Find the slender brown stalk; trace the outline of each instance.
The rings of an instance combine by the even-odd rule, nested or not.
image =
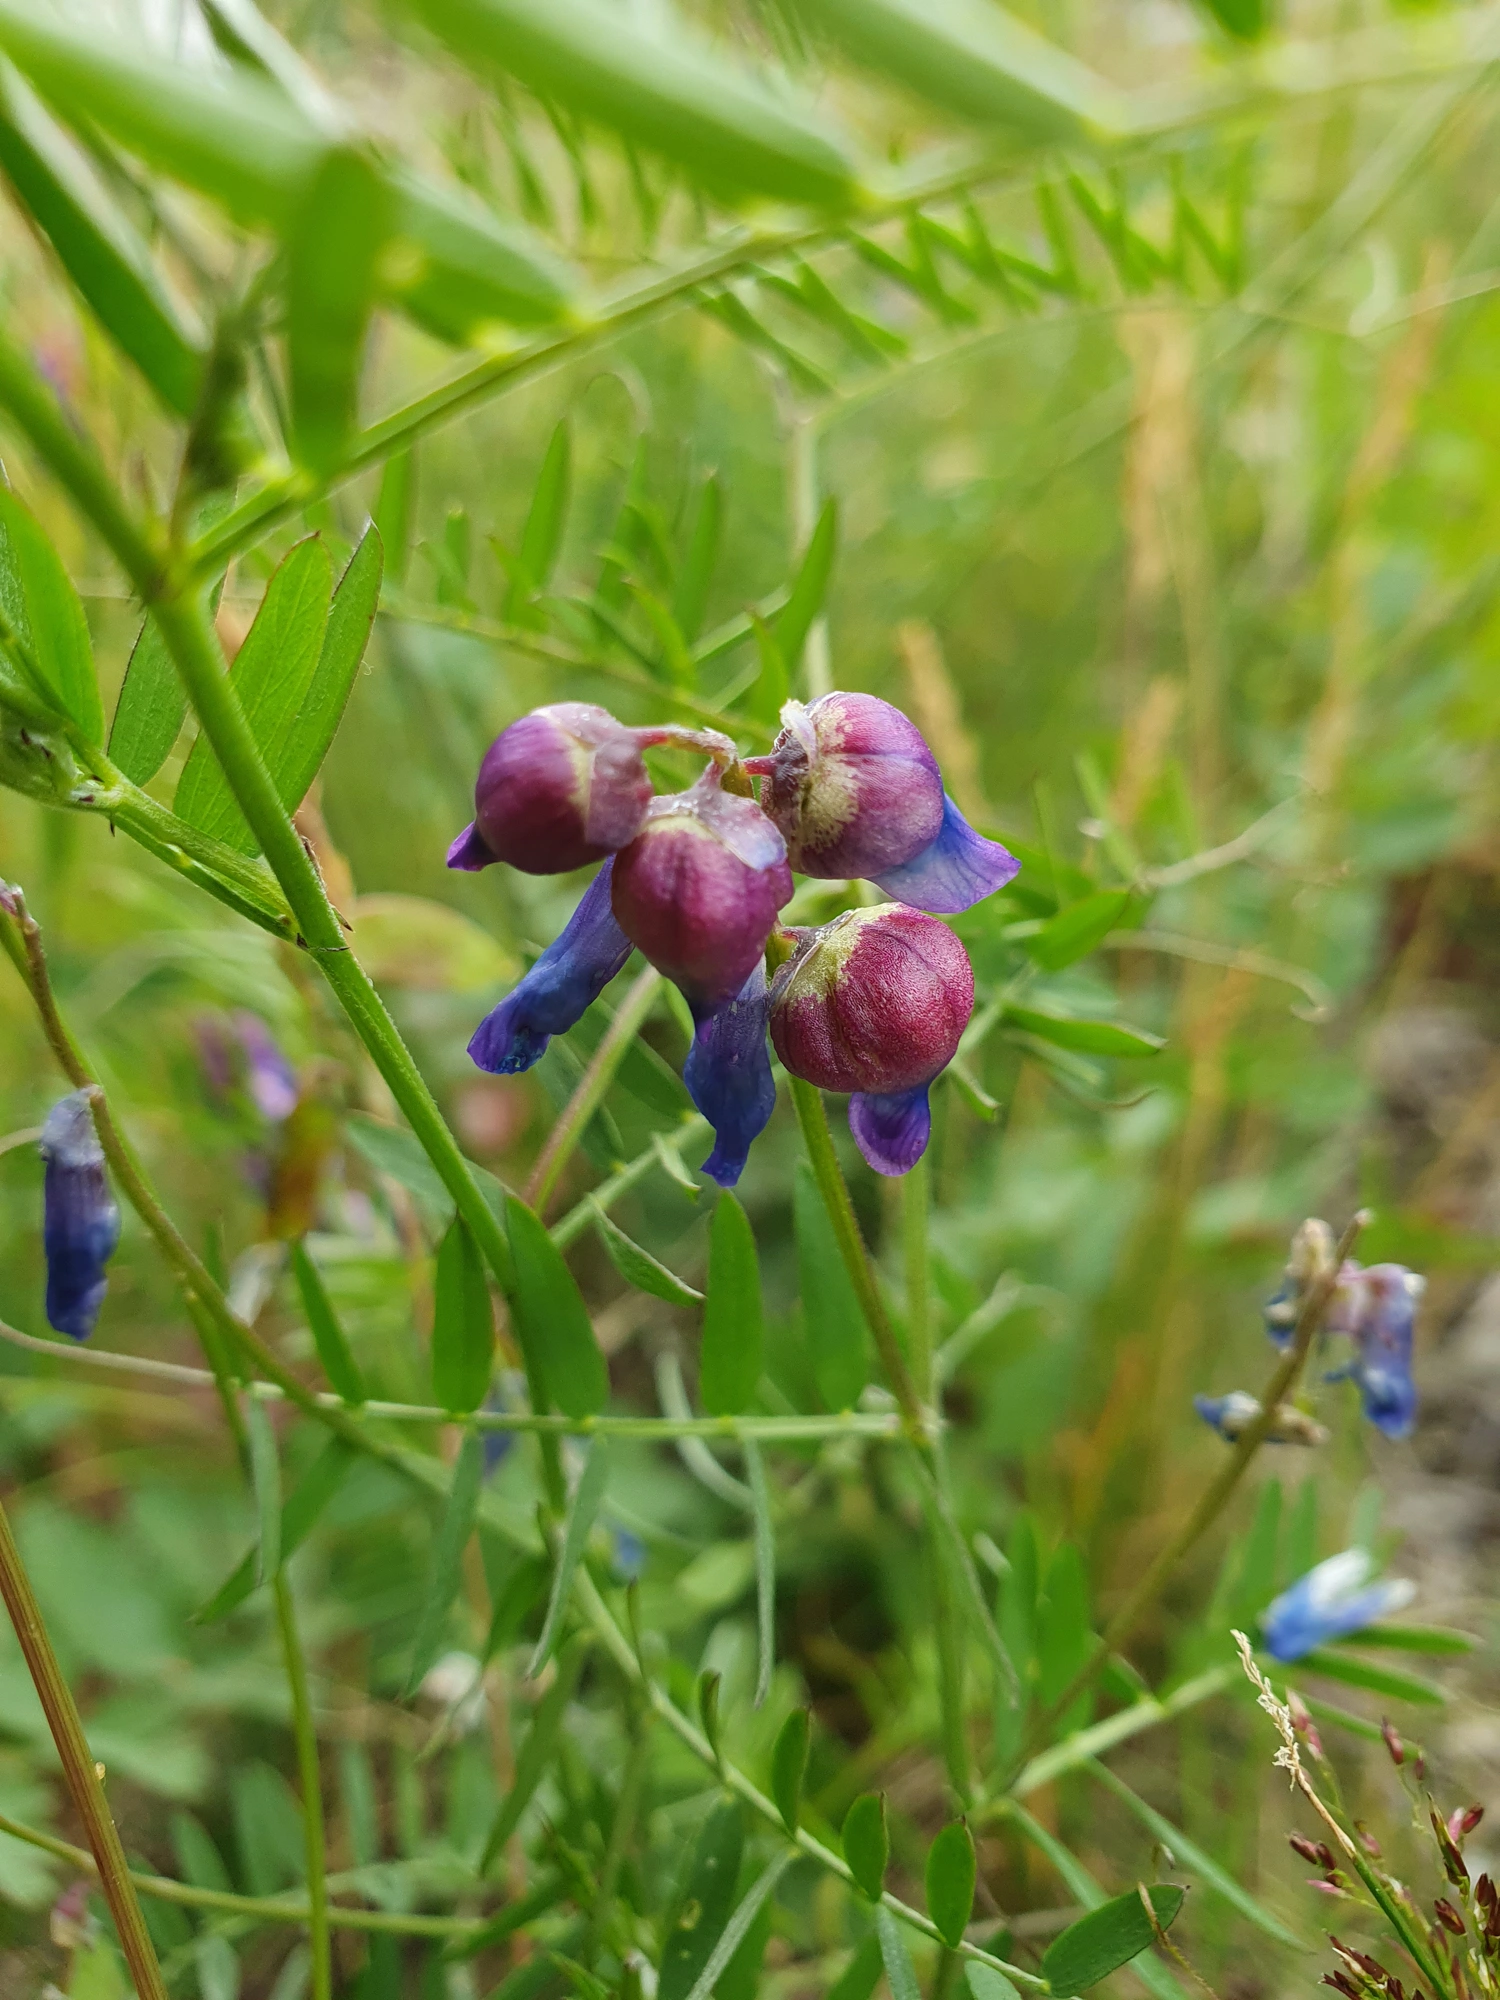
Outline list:
[[[103,1791],[102,1771],[89,1750],[81,1719],[56,1657],[4,1509],[0,1505],[0,1588],[60,1759],[70,1795],[83,1823],[100,1881],[139,2000],[167,2000],[167,1991],[134,1887],[122,1845]]]

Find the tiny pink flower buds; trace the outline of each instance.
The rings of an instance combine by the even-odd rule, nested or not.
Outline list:
[[[569,702],[538,708],[509,726],[491,745],[482,762],[475,788],[475,821],[449,847],[448,866],[473,871],[500,860],[530,874],[566,873],[603,858],[629,843],[641,827],[652,793],[638,732],[624,726],[600,706]]]
[[[653,965],[676,983],[695,1010],[709,1011],[736,997],[763,954],[779,909],[791,898],[793,884],[782,837],[753,800],[722,791],[718,768],[710,768],[688,792],[654,799],[639,834],[616,857],[613,870],[612,908],[622,930]]]
[[[789,701],[782,712],[783,727],[770,756],[751,766],[766,769],[762,805],[784,834],[792,868],[817,878],[870,877],[911,860],[935,839],[943,822],[943,786],[937,763],[917,727],[894,706],[868,694],[835,692],[807,706]]]

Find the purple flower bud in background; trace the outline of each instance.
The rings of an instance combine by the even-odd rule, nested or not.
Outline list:
[[[941,914],[960,913],[1013,878],[1020,865],[1002,846],[976,833],[944,791],[938,765],[920,732],[902,712],[877,696],[836,691],[807,706],[789,701],[782,710],[783,729],[768,757],[749,760],[745,769],[764,775],[762,806],[785,834],[792,868],[817,878],[866,877],[900,901]]]
[[[641,753],[640,736],[596,705],[569,702],[538,708],[510,725],[486,751],[475,786],[475,821],[451,844],[448,867],[473,871],[500,860],[532,875],[568,872],[604,858],[630,842],[640,827],[653,792]]]
[[[549,946],[506,998],[478,1026],[467,1048],[477,1067],[497,1075],[525,1071],[541,1058],[552,1036],[569,1030],[626,963],[632,948],[611,910],[611,861],[604,863],[558,938]]]
[[[700,1014],[736,997],[760,960],[780,908],[791,898],[793,886],[782,837],[753,800],[722,791],[718,768],[711,768],[686,792],[653,800],[640,834],[616,857],[613,874],[613,907],[620,926],[654,966],[674,981]]]
[[[1266,1648],[1275,1659],[1288,1664],[1333,1639],[1355,1633],[1409,1603],[1415,1595],[1415,1585],[1405,1579],[1386,1579],[1370,1583],[1376,1564],[1363,1548],[1345,1551],[1317,1565],[1273,1601],[1260,1620]]]
[[[846,913],[805,938],[794,957],[778,972],[771,994],[771,1036],[779,1056],[789,1072],[822,1088],[851,1094],[850,1129],[870,1166],[885,1174],[902,1174],[921,1156],[930,1133],[927,1087],[953,1057],[974,1005],[974,979],[966,951],[952,931],[932,917],[901,905],[891,904]]]
[[[255,1014],[241,1010],[234,1015],[234,1025],[246,1059],[246,1081],[249,1094],[263,1117],[274,1123],[284,1122],[297,1106],[299,1092],[295,1072],[264,1022]]]
[[[776,1091],[766,1044],[769,997],[763,961],[757,963],[737,996],[701,1018],[683,1069],[683,1080],[694,1105],[715,1129],[715,1145],[701,1170],[722,1187],[735,1187],[743,1171],[750,1147],[768,1122],[774,1108]]]
[[[47,1264],[46,1317],[54,1329],[80,1341],[92,1334],[107,1290],[105,1267],[118,1245],[121,1217],[109,1191],[103,1152],[93,1120],[90,1091],[81,1089],[56,1103],[45,1122],[39,1148],[45,1161],[43,1241]]]
[[[1398,1264],[1381,1264],[1368,1267],[1359,1274],[1362,1306],[1351,1330],[1358,1351],[1351,1373],[1361,1392],[1364,1415],[1386,1435],[1398,1439],[1409,1436],[1415,1421],[1418,1400],[1411,1369],[1416,1300],[1424,1289],[1424,1280]]]

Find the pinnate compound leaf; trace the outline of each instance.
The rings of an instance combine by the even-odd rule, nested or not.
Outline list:
[[[669,37],[650,34],[598,0],[408,0],[408,4],[463,60],[497,66],[539,93],[679,163],[701,183],[840,208],[855,195],[854,165],[826,117],[768,93],[706,50],[678,23]]]
[[[334,1392],[350,1404],[361,1404],[366,1400],[367,1392],[363,1377],[329,1298],[320,1273],[303,1240],[298,1240],[292,1247],[291,1262],[301,1301],[323,1370]]]
[[[1093,1055],[1127,1058],[1154,1055],[1166,1045],[1163,1037],[1112,1022],[1080,1019],[1006,1005],[1005,1018],[1021,1030],[1062,1048]]]
[[[1050,971],[1060,970],[1092,952],[1112,930],[1120,926],[1132,901],[1130,891],[1098,891],[1090,894],[1064,908],[1027,942],[1027,951],[1037,964]]]
[[[484,1469],[483,1442],[477,1433],[465,1435],[432,1551],[428,1579],[404,1693],[408,1700],[416,1691],[440,1651],[447,1616],[461,1586],[463,1554],[473,1530]]]
[[[762,1370],[763,1328],[762,1294],[755,1240],[747,1214],[731,1193],[719,1195],[710,1227],[709,1265],[700,1360],[700,1396],[705,1410],[716,1416],[744,1411],[754,1395]]]
[[[370,161],[353,146],[330,149],[318,166],[287,238],[286,335],[291,408],[291,440],[296,458],[319,475],[333,471],[354,428],[364,341],[375,293],[378,263],[393,221],[390,190]]]
[[[70,279],[116,345],[130,358],[167,408],[182,418],[190,417],[196,404],[203,363],[202,346],[188,333],[153,266],[148,247],[93,173],[87,162],[14,71],[0,77],[0,164],[22,204],[46,236]]]
[[[286,751],[309,691],[322,650],[328,618],[331,573],[327,551],[317,537],[309,537],[291,550],[272,577],[256,616],[231,669],[231,682],[284,805],[295,806],[284,783]],[[256,843],[214,755],[206,734],[201,733],[186,763],[176,791],[175,810],[188,823],[247,854],[256,852]]]
[[[960,1819],[945,1826],[934,1839],[927,1858],[925,1877],[927,1909],[945,1942],[953,1949],[961,1942],[972,1913],[977,1865],[973,1840],[966,1821]]]
[[[36,519],[8,488],[0,486],[0,610],[6,630],[0,631],[0,642],[41,696],[55,706],[75,725],[86,742],[95,746],[104,740],[104,718],[84,608],[59,556]]]
[[[634,1288],[676,1305],[687,1306],[702,1303],[703,1295],[654,1258],[614,1223],[597,1202],[591,1202],[594,1223],[606,1250],[619,1273]]]
[[[842,1829],[842,1841],[844,1856],[858,1889],[870,1902],[878,1902],[883,1889],[884,1878],[889,1859],[889,1841],[884,1794],[866,1793],[856,1798],[848,1809]]]
[[[810,1730],[810,1714],[806,1708],[798,1708],[790,1713],[778,1732],[773,1748],[771,1766],[771,1793],[788,1833],[795,1834],[798,1828],[802,1790],[808,1757]]]
[[[711,1809],[698,1838],[688,1875],[668,1929],[659,1970],[658,2000],[687,2000],[732,1914],[743,1849],[744,1817],[739,1801],[725,1797]]]
[[[1150,1948],[1155,1940],[1156,1928],[1168,1930],[1181,1909],[1185,1893],[1180,1886],[1157,1883],[1145,1890],[1157,1920],[1154,1927],[1138,1891],[1132,1890],[1099,1906],[1055,1938],[1043,1957],[1041,1972],[1056,1994],[1082,1993]]]
[[[570,1417],[579,1418],[598,1413],[609,1394],[608,1372],[579,1289],[561,1254],[536,1214],[515,1196],[506,1197],[506,1218],[514,1266],[518,1330],[532,1365],[556,1405]]]
[[[477,1408],[488,1391],[493,1367],[494,1327],[484,1263],[470,1227],[456,1214],[439,1247],[435,1264],[432,1369],[435,1394],[442,1408],[463,1415]]]

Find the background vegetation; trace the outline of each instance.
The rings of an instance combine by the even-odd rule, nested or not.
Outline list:
[[[528,1679],[560,1540],[534,1437],[490,1455],[477,1533],[460,1555],[447,1488],[460,1426],[362,1423],[391,1449],[349,1461],[285,1573],[308,1664],[334,1897],[391,1924],[334,1930],[333,1988],[365,1999],[632,1990],[704,1897],[706,1858],[744,1888],[781,1854],[769,1820],[723,1809],[714,1771],[641,1687],[692,1719],[716,1685],[718,1748],[764,1791],[784,1718],[812,1711],[802,1824],[833,1849],[852,1800],[886,1794],[894,1894],[920,1909],[932,1840],[965,1807],[979,1854],[972,1942],[1025,1970],[1084,1904],[1157,1878],[1194,1884],[1173,1939],[1224,2000],[1311,1991],[1327,1914],[1282,1838],[1295,1819],[1227,1638],[1317,1557],[1359,1541],[1418,1578],[1417,1617],[1483,1638],[1466,1664],[1416,1675],[1386,1654],[1304,1680],[1355,1810],[1414,1871],[1378,1718],[1422,1738],[1444,1810],[1483,1791],[1500,1758],[1489,1642],[1495,1467],[1496,1010],[1500,253],[1492,6],[1224,2],[1221,21],[1176,0],[1031,10],[1035,25],[1110,82],[1030,86],[996,7],[953,47],[936,6],[634,6],[169,4],[52,11],[0,0],[4,466],[81,592],[108,717],[141,623],[141,596],[215,588],[217,634],[232,657],[281,558],[311,532],[341,570],[371,514],[384,544],[380,613],[341,727],[298,821],[363,961],[467,1157],[519,1193],[599,1041],[596,1013],[524,1078],[482,1078],[463,1053],[472,1026],[562,924],[581,883],[444,871],[484,745],[526,707],[567,696],[722,725],[761,749],[785,688],[877,691],[918,718],[966,811],[1024,858],[1015,888],[956,921],[980,976],[977,1026],[940,1093],[930,1161],[905,1193],[844,1160],[902,1339],[935,1348],[958,1538],[1026,1683],[1032,1719],[1008,1706],[917,1458],[903,1442],[784,1101],[743,1180],[766,1297],[759,1416],[863,1411],[825,1436],[753,1447],[616,1436],[580,1577],[636,1647],[604,1644],[582,1598],[545,1673]],[[0,791],[0,875],[25,887],[65,1015],[181,1233],[286,1368],[323,1387],[290,1243],[311,1257],[371,1395],[432,1405],[433,1252],[453,1213],[453,1161],[432,1161],[327,982],[284,865],[240,884],[268,931],[141,847],[71,723],[83,777],[51,802]],[[311,1976],[305,1928],[224,1900],[305,1896],[306,1844],[276,1591],[200,1616],[249,1547],[277,1569],[276,1509],[326,1448],[311,1417],[254,1401],[248,1484],[212,1385],[110,1372],[0,1347],[0,1445],[14,1527],[133,1860],[208,1897],[146,1906],[171,1992],[295,1998]],[[1313,1389],[1329,1444],[1269,1451],[1094,1691],[1037,1725],[1224,1459],[1190,1397],[1261,1385],[1271,1361],[1259,1318],[1300,1218],[1375,1210],[1361,1250],[1426,1271],[1416,1440],[1381,1441],[1346,1388]],[[610,1412],[679,1419],[695,1404],[700,1311],[607,1233],[590,1190],[637,1246],[701,1291],[712,1203],[681,1087],[682,1013],[658,989],[547,1210],[609,1358]],[[881,1975],[869,1901],[806,1852],[786,1865],[717,1992],[863,1996]],[[1,968],[0,1309],[14,1329],[44,1335],[37,1127],[62,1088],[29,993],[5,966]],[[0,1835],[4,1991],[129,1991],[76,1864]],[[191,1313],[147,1227],[128,1213],[97,1346],[202,1369]],[[27,1828],[79,1838],[20,1653],[0,1644],[0,1812]],[[137,721],[115,761],[167,808],[195,739],[173,725],[167,654],[149,634],[141,672],[169,709],[155,766]],[[250,1057],[264,1029],[295,1068],[296,1110],[268,1118]],[[146,537],[133,545],[68,454],[96,453]],[[1104,1990],[1187,1993],[1191,1975],[1149,1954]],[[1182,1698],[1056,1753],[1046,1748],[1144,1692]],[[526,1399],[510,1312],[498,1300],[501,1404]],[[955,1956],[906,1928],[923,1991],[950,1988]],[[807,885],[799,912],[832,914],[841,885]],[[11,733],[4,776],[45,790]],[[684,2000],[703,1958],[659,1989]]]

